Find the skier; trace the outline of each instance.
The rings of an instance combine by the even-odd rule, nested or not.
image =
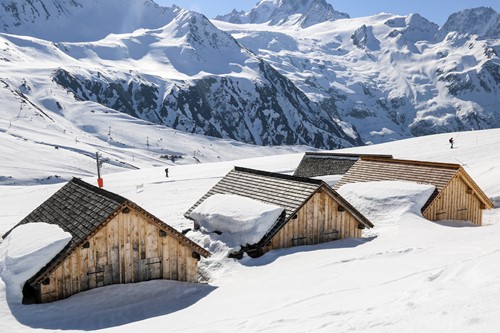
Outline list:
[[[449,142],[451,146],[450,148],[453,149],[454,140],[453,137],[449,139]]]
[[[165,168],[166,179],[167,178],[169,177],[168,172],[169,172],[168,168]]]

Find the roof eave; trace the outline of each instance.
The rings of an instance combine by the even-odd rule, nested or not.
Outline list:
[[[475,191],[479,200],[485,205],[486,209],[492,209],[494,206],[493,202],[492,202],[486,194],[472,178],[465,170],[462,166],[458,172],[466,183],[468,185],[472,187]]]

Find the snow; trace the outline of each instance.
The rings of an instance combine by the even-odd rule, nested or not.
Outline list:
[[[12,301],[10,290],[14,286],[19,293],[20,282],[6,284],[3,274],[0,283],[0,332],[23,332],[64,330],[74,332],[101,330],[108,332],[163,332],[166,328],[178,332],[225,332],[229,331],[250,332],[316,331],[321,332],[423,332],[494,332],[500,324],[497,308],[500,295],[500,244],[500,209],[485,211],[483,227],[475,227],[466,222],[448,221],[430,222],[422,218],[420,210],[431,188],[420,184],[378,184],[363,184],[363,189],[344,187],[340,190],[360,210],[369,216],[375,227],[365,230],[362,239],[346,239],[313,246],[303,246],[272,251],[257,259],[245,257],[239,261],[227,258],[228,246],[214,235],[191,231],[185,235],[212,252],[212,256],[201,261],[199,267],[208,284],[189,284],[170,281],[152,281],[136,284],[110,286],[87,291],[55,303],[28,306]],[[133,201],[178,230],[193,228],[193,222],[182,215],[236,165],[255,169],[292,174],[303,157],[302,153],[275,155],[268,151],[269,156],[249,158],[246,150],[233,152],[239,160],[209,163],[169,166],[169,178],[165,178],[164,167],[145,167],[135,170],[106,170],[105,188]],[[392,154],[395,158],[460,163],[491,199],[500,199],[500,149],[500,129],[435,135],[336,151],[343,153],[370,154]],[[4,233],[63,185],[57,184],[14,186],[0,185],[0,233]],[[2,144],[0,151],[4,159],[14,161],[17,152]],[[33,145],[30,154],[35,158],[42,158],[46,152],[41,145]],[[213,149],[225,150],[226,143],[212,140]],[[456,148],[450,150],[448,140],[451,135],[456,139]],[[24,170],[28,179],[38,172],[33,168]],[[50,171],[50,164],[59,165],[59,160],[47,161],[46,170]],[[41,132],[39,141],[51,139]],[[95,177],[86,177],[86,181],[95,184]],[[4,175],[4,163],[0,167]]]
[[[392,154],[395,158],[460,163],[498,207],[484,213],[483,227],[476,227],[465,221],[430,222],[422,218],[419,210],[432,188],[415,184],[368,184],[343,187],[340,191],[376,225],[359,239],[345,239],[314,246],[304,246],[272,251],[257,259],[245,257],[240,261],[227,258],[228,247],[217,235],[191,231],[186,235],[214,254],[198,264],[207,284],[190,284],[171,281],[157,281],[97,288],[51,304],[20,305],[22,284],[63,247],[69,235],[40,223],[19,235],[15,231],[0,244],[0,332],[165,332],[293,332],[496,332],[500,326],[498,303],[500,292],[500,129],[448,133],[342,150],[346,153]],[[234,67],[220,67],[206,59],[220,56],[220,51],[201,57],[174,35],[174,26],[164,26],[178,16],[168,11],[151,21],[150,29],[119,28],[117,18],[104,30],[98,19],[80,20],[79,24],[91,27],[90,36],[69,36],[73,31],[60,29],[67,17],[61,16],[58,23],[39,31],[39,37],[60,30],[56,40],[87,41],[79,43],[54,43],[34,38],[1,34],[2,62],[0,129],[0,234],[6,232],[62,186],[62,182],[76,175],[95,185],[95,151],[111,159],[103,167],[105,188],[132,200],[179,231],[194,225],[182,215],[235,165],[292,175],[307,147],[261,147],[176,131],[122,114],[92,101],[79,102],[50,79],[54,70],[61,67],[83,77],[106,76],[111,79],[128,81],[139,76],[146,82],[154,82],[161,93],[182,88],[205,76],[204,71],[245,78],[239,86],[250,91],[258,63],[248,67],[242,53],[230,53]],[[435,26],[426,23],[423,30],[409,30],[420,18],[381,14],[377,16],[320,23],[305,29],[254,24],[238,25],[215,21],[218,28],[234,35],[245,46],[289,78],[313,100],[326,99],[331,88],[346,131],[360,130],[362,137],[376,143],[411,136],[411,125],[427,119],[431,125],[449,123],[450,113],[464,119],[474,111],[488,119],[495,104],[496,90],[489,94],[474,91],[467,96],[451,96],[436,69],[464,78],[482,70],[490,47],[498,49],[498,42],[450,32],[442,41],[427,41]],[[350,36],[364,24],[381,43],[379,52],[355,48]],[[195,70],[169,60],[176,51],[198,61],[193,77],[176,69]],[[215,27],[194,25],[204,33],[217,33]],[[369,118],[357,119],[350,114],[355,107]],[[130,7],[116,5],[120,0],[111,0],[122,14]],[[448,137],[455,137],[455,149],[449,149]],[[183,156],[175,162],[160,155]],[[397,37],[387,38],[394,30],[401,30]],[[336,177],[321,178],[333,184]],[[490,125],[480,121],[475,129]],[[30,33],[24,24],[18,31]],[[169,178],[165,178],[164,168],[169,167]],[[105,37],[110,32],[128,32]]]
[[[325,176],[321,176],[313,177],[313,179],[319,179],[323,181],[328,184],[331,188],[335,187],[336,183],[341,179],[343,175],[323,175]]]
[[[421,209],[435,190],[435,186],[426,184],[419,184],[411,182],[401,181],[381,181],[377,182],[368,182],[345,184],[336,191],[340,194],[374,224],[381,220],[386,221],[393,217],[397,220],[403,215],[408,213],[421,216]]]
[[[240,43],[264,59],[293,82],[312,100],[318,102],[334,100],[339,119],[352,125],[365,143],[381,143],[408,137],[460,130],[459,122],[469,129],[491,128],[489,124],[497,124],[495,108],[498,83],[486,76],[488,61],[498,65],[498,58],[491,50],[498,50],[498,39],[491,27],[498,15],[494,10],[488,10],[488,19],[479,19],[485,10],[480,8],[452,15],[449,29],[470,33],[465,35],[452,32],[445,38],[439,38],[438,26],[417,14],[402,16],[385,13],[367,17],[322,22],[303,29],[257,24],[235,24],[219,21],[214,22],[220,29],[232,34]],[[489,33],[484,37],[481,28],[488,28]],[[474,21],[462,26],[464,19]],[[485,49],[490,50],[490,56],[485,55]],[[471,87],[461,87],[465,81]],[[471,117],[477,120],[472,122],[468,121]],[[471,32],[480,34],[475,37]]]
[[[278,219],[284,209],[281,207],[245,197],[229,194],[214,194],[208,198],[192,211],[190,215],[201,227],[210,232],[217,231],[222,232],[222,235],[218,238],[232,248],[237,247],[241,245],[245,246],[255,244],[262,239],[267,232]]]
[[[0,280],[0,292],[5,293],[11,306],[21,304],[22,300],[22,289],[26,281],[34,275],[41,269],[65,247],[72,238],[71,234],[62,230],[59,226],[41,222],[39,223],[30,223],[18,226],[8,235],[0,245],[0,277],[4,284],[2,287]]]

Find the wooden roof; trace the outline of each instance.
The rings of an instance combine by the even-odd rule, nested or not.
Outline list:
[[[348,210],[360,223],[369,228],[373,227],[372,223],[336,192],[323,181],[300,177],[287,175],[239,167],[236,167],[231,171],[208,192],[193,205],[185,214],[186,218],[190,218],[190,213],[204,201],[209,197],[215,194],[233,194],[242,196],[281,207],[285,209],[285,215],[280,224],[274,226],[259,243],[263,245],[272,238],[287,221],[294,216],[297,211],[320,189],[324,189],[330,192],[334,198]]]
[[[372,157],[361,157],[353,166],[335,185],[335,190],[346,184],[360,182],[383,181],[393,181],[400,180],[433,185],[437,188],[435,192],[421,210],[424,211],[427,207],[441,192],[455,176],[461,175],[466,183],[475,189],[480,200],[488,207],[492,208],[492,203],[486,195],[459,164],[455,164],[432,162],[410,160],[384,159]]]
[[[301,161],[294,174],[295,176],[306,177],[314,177],[328,175],[344,175],[354,164],[358,160],[362,157],[370,156],[382,158],[392,158],[392,155],[379,155],[357,154],[339,153],[317,152],[306,152]]]
[[[18,225],[37,222],[43,222],[57,225],[62,229],[71,234],[72,238],[65,248],[50,261],[33,279],[42,276],[53,268],[76,248],[94,234],[107,222],[115,216],[126,206],[136,209],[151,218],[153,222],[170,232],[174,237],[205,257],[210,256],[209,252],[137,205],[121,196],[89,184],[78,178],[74,178],[65,185],[11,229],[1,237],[5,238]]]

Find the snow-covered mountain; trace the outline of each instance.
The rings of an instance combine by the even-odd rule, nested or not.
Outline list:
[[[310,100],[285,77],[259,58],[244,48],[231,36],[218,30],[209,20],[200,14],[183,10],[165,27],[154,30],[139,31],[131,35],[125,34],[101,40],[100,45],[90,44],[84,45],[64,44],[70,56],[91,48],[100,59],[106,59],[107,55],[102,50],[103,45],[121,45],[116,47],[123,52],[125,58],[139,58],[134,52],[142,52],[140,62],[147,57],[166,69],[165,73],[150,72],[146,69],[140,70],[135,65],[135,73],[121,81],[105,77],[100,79],[91,74],[77,74],[59,68],[53,75],[54,81],[75,94],[78,99],[95,101],[112,108],[161,124],[189,132],[237,140],[262,145],[307,144],[319,147],[340,147],[362,143],[357,136],[348,136],[332,117]],[[93,55],[79,57],[80,61],[96,60]],[[146,78],[146,74],[158,76]]]
[[[13,34],[31,36],[52,41],[92,41],[101,39],[112,33],[129,33],[141,28],[150,29],[159,28],[172,20],[179,8],[175,7],[171,8],[160,7],[153,0],[1,0],[0,5],[0,20],[1,24],[0,31]]]
[[[455,31],[464,34],[475,34],[481,37],[488,38],[492,38],[496,39],[500,38],[500,14],[491,8],[487,7],[481,7],[473,9],[468,9],[452,14],[443,26],[441,35],[444,35],[449,32]]]
[[[26,100],[47,115],[54,113],[64,116],[78,110],[95,110],[95,106],[116,110],[147,121],[187,132],[262,145],[307,145],[322,148],[338,148],[442,132],[496,127],[500,126],[498,93],[500,80],[499,39],[491,37],[498,28],[498,14],[492,9],[478,8],[456,14],[441,28],[417,14],[402,16],[387,14],[351,19],[334,11],[324,0],[263,0],[238,21],[254,24],[237,24],[217,20],[211,21],[202,15],[175,7],[163,8],[148,0],[105,0],[74,1],[54,0],[18,1],[0,0],[2,23],[0,38],[6,46],[0,52],[1,74],[5,82],[5,105],[21,105]],[[471,21],[480,35],[456,31],[461,23]],[[54,96],[50,103],[45,103],[48,91]]]
[[[368,17],[326,21],[307,28],[235,24],[224,22],[215,22],[218,27],[230,33],[243,45],[261,57],[293,82],[311,99],[327,110],[332,108],[338,118],[353,125],[364,142],[378,142],[435,133],[496,127],[500,126],[500,115],[498,111],[500,79],[499,39],[491,37],[499,25],[495,20],[498,14],[492,9],[478,8],[454,14],[442,28],[417,14],[405,16],[382,14]],[[477,24],[472,33],[464,34],[459,28],[466,19]],[[486,12],[490,13],[487,20],[477,20]]]
[[[10,45],[3,50],[3,60],[12,71],[7,77],[35,88],[30,78],[15,69],[36,61],[45,70],[36,78],[72,94],[78,103],[91,101],[142,119],[188,132],[263,145],[306,145],[329,148],[342,147],[363,144],[354,129],[333,116],[314,103],[287,78],[242,46],[231,36],[217,28],[203,15],[176,8],[170,10],[164,9],[159,13],[172,13],[170,21],[159,28],[137,30],[131,33],[111,34],[101,40],[92,42],[62,42],[52,43],[27,37],[4,35]],[[102,1],[104,10],[111,8],[115,0]],[[28,30],[42,24],[36,21],[23,27]],[[98,17],[94,26],[101,24],[102,19]],[[121,20],[128,21],[127,17],[122,15]],[[25,92],[28,97],[33,91]],[[118,11],[115,20],[120,16]]]
[[[332,5],[323,0],[261,0],[255,7],[248,12],[234,10],[229,14],[217,16],[215,19],[232,23],[244,24],[248,23],[259,24],[265,23],[271,25],[297,25],[304,28],[326,21],[333,21],[338,19],[349,18],[348,14],[335,11]]]

